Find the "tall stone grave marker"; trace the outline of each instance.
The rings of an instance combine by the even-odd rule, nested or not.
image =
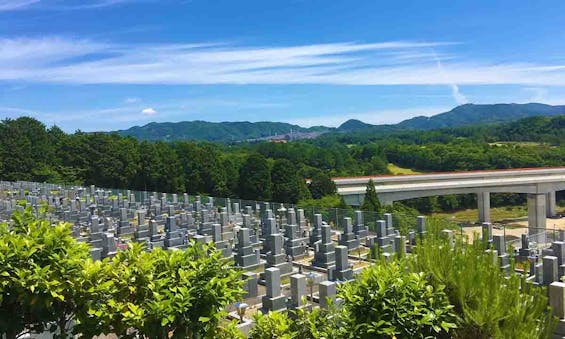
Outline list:
[[[335,261],[335,247],[334,243],[331,238],[331,228],[327,225],[322,225],[321,228],[321,236],[322,238],[320,242],[315,243],[315,255],[313,263],[312,262],[313,266],[325,268],[327,269],[334,265]]]

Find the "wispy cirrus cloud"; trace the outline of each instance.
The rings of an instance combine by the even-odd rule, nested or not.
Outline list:
[[[212,43],[183,44],[179,43],[145,44],[128,44],[58,38],[33,39],[0,39],[0,80],[10,81],[50,83],[93,84],[322,84],[345,85],[446,85],[451,87],[456,101],[467,100],[458,90],[458,85],[511,84],[546,86],[565,85],[565,65],[555,64],[536,64],[523,62],[503,63],[470,61],[449,51],[454,43],[397,41],[374,43],[362,43],[350,42],[289,46],[242,46]],[[442,69],[438,72],[438,59]]]
[[[3,11],[7,11],[20,10],[25,9],[34,4],[36,4],[40,2],[40,0],[0,0],[0,12]]]
[[[35,0],[0,0],[0,11],[29,10],[27,9],[40,10],[81,10],[105,8],[128,3],[137,2],[142,2],[139,0],[82,0],[78,1],[70,0],[63,0],[55,1],[51,0],[47,1]]]

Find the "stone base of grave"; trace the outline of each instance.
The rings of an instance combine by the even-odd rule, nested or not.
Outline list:
[[[244,280],[244,284],[243,288],[245,292],[243,296],[244,299],[252,298],[256,298],[258,295],[258,274],[254,272],[244,272],[242,275],[242,279]]]
[[[287,258],[285,254],[280,253],[282,254],[273,255],[269,253],[266,256],[266,268],[269,268],[274,267],[279,269],[280,271],[280,275],[283,276],[292,273],[292,263],[287,262]]]
[[[385,246],[389,244],[390,244],[390,238],[385,236],[383,237],[379,237],[376,239],[377,245],[383,247],[381,246]]]
[[[333,252],[319,253],[315,253],[315,256],[313,261],[312,262],[312,266],[319,267],[327,269],[335,265],[335,252],[331,251]]]
[[[91,256],[93,260],[101,260],[102,248],[91,248],[90,251]]]
[[[349,269],[342,271],[335,271],[334,275],[335,275],[336,280],[345,281],[353,280],[353,270]]]
[[[164,245],[164,240],[154,240],[149,243],[151,243],[151,247],[154,248],[158,248],[156,247],[163,248],[164,248],[165,244]]]
[[[164,243],[166,248],[175,247],[177,247],[183,245],[183,241],[181,237],[176,237],[174,238],[165,238]]]
[[[356,236],[352,233],[348,233],[344,234],[341,234],[339,245],[346,246],[350,252],[351,251],[359,247],[360,245],[360,240],[356,238]]]
[[[212,236],[210,235],[194,234],[190,236],[190,239],[193,239],[195,242],[204,244],[212,242]]]
[[[526,248],[520,248],[518,251],[518,255],[516,258],[516,260],[521,262],[523,261],[527,261],[529,257],[533,255],[533,253],[532,249]]]
[[[134,233],[135,238],[146,238],[150,237],[149,229],[145,229],[138,228]]]
[[[101,248],[102,246],[102,239],[94,239],[96,240],[91,240],[87,242],[89,243],[91,247],[96,248]]]
[[[257,252],[253,247],[250,246],[238,249],[238,253],[234,255],[234,259],[237,266],[241,267],[247,270],[252,270],[259,266],[261,262],[260,257]]]
[[[358,239],[362,242],[364,242],[368,236],[368,231],[365,227],[365,229],[357,230],[356,234]]]
[[[236,267],[237,267],[244,271],[256,271],[263,270],[264,266],[265,266],[265,262],[261,260],[259,263],[246,266],[242,266],[236,265]]]
[[[232,256],[232,250],[228,247],[225,247],[221,248],[217,248],[217,250],[221,251],[222,254],[224,258],[228,258]]]
[[[117,230],[117,234],[121,236],[133,236],[134,232],[134,229],[131,227],[118,227]]]
[[[306,246],[302,246],[301,244],[305,244],[307,243],[306,238],[301,238],[299,239],[295,239],[294,241],[293,239],[291,243],[288,243],[288,246],[285,246],[285,250],[288,255],[292,256],[293,260],[299,259],[305,257],[307,254],[307,248]]]
[[[235,325],[238,330],[247,337],[248,336],[250,331],[253,327],[255,323],[253,321],[249,316],[244,316],[243,319],[243,323],[239,317],[238,313],[235,311],[233,311],[228,314],[228,320],[237,320],[237,324]]]
[[[287,297],[283,295],[280,296],[272,298],[265,296],[262,297],[262,305],[261,312],[266,313],[270,311],[281,311],[286,309],[286,301]]]
[[[265,267],[268,268],[274,267],[275,268],[279,268],[281,277],[292,274],[293,272],[293,267],[291,263],[287,262],[283,262],[283,263],[273,265],[269,265],[268,262]],[[262,278],[264,274],[262,272],[261,276]]]
[[[379,246],[379,253],[394,253],[394,249],[392,245],[393,244],[387,244],[389,245]]]
[[[509,260],[510,259],[508,254],[504,254],[499,256],[498,255],[500,267],[502,271],[507,272],[509,273],[510,269],[510,265]]]

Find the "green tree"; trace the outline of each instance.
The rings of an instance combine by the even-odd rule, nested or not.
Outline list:
[[[299,175],[296,167],[291,161],[284,159],[277,159],[274,163],[271,173],[272,189],[272,199],[277,202],[296,203],[303,197],[304,193],[303,189],[304,181]]]
[[[271,172],[266,158],[259,154],[251,154],[246,160],[240,169],[238,189],[240,198],[245,199],[265,201],[271,200],[272,196]]]
[[[444,286],[450,302],[454,305],[460,320],[453,336],[459,338],[549,338],[552,334],[555,324],[555,320],[547,303],[547,291],[542,287],[536,287],[526,283],[520,274],[506,274],[500,270],[498,261],[489,254],[485,254],[485,243],[476,238],[471,244],[458,239],[454,246],[450,246],[440,234],[440,230],[445,226],[445,222],[435,219],[427,219],[427,234],[423,241],[415,248],[415,255],[409,257],[409,267],[412,272],[426,272],[434,286]],[[511,260],[510,272],[514,272],[514,266]]]
[[[223,154],[217,146],[209,143],[203,144],[197,144],[190,142],[176,142],[173,147],[181,162],[185,186],[189,192],[193,194],[204,193],[216,196],[229,196],[233,194],[228,185],[227,169],[233,172],[233,167],[231,163],[224,160],[222,156]],[[236,176],[233,180],[238,180]]]
[[[35,169],[49,167],[53,149],[49,144],[48,134],[44,125],[35,119],[27,117],[21,117],[15,120],[9,119],[3,120],[0,124],[0,144],[2,144],[0,158],[3,159],[3,171],[0,175],[4,180],[35,180],[33,175]]]
[[[168,143],[160,142],[154,143],[152,142],[143,142],[139,144],[140,160],[140,168],[135,178],[135,186],[139,189],[150,191],[175,192],[180,192],[184,191],[184,185],[183,174],[181,164],[177,155]]]
[[[334,195],[327,195],[319,199],[307,199],[301,200],[296,204],[300,208],[312,208],[312,207],[316,208],[327,209],[343,209],[352,210],[351,206],[347,205],[343,199],[343,197],[336,194]]]
[[[328,174],[320,170],[312,176],[311,181],[308,187],[311,193],[313,199],[319,199],[324,196],[336,194],[337,190],[336,185]]]
[[[456,327],[456,318],[453,308],[441,286],[432,286],[423,273],[406,273],[401,261],[372,266],[362,271],[355,280],[344,284],[339,294],[343,301],[343,306],[351,322],[351,332],[355,334],[355,338],[426,338],[446,335],[452,328]]]
[[[367,184],[365,195],[363,202],[361,206],[361,210],[369,211],[373,211],[381,214],[382,207],[376,192],[374,181],[371,178]]]

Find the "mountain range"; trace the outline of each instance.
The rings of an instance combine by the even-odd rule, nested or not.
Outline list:
[[[297,139],[314,138],[324,133],[357,132],[379,133],[406,130],[424,130],[484,124],[493,124],[512,121],[531,116],[552,116],[565,114],[565,105],[555,106],[537,103],[530,103],[526,104],[487,104],[483,105],[469,104],[458,106],[449,111],[428,117],[420,116],[405,120],[397,124],[381,125],[374,125],[365,123],[359,120],[351,119],[345,122],[336,128],[321,126],[316,126],[307,128],[292,124],[280,122],[222,122],[216,123],[197,120],[172,123],[171,122],[159,123],[153,122],[143,126],[135,126],[125,130],[116,131],[121,135],[132,136],[140,139],[169,141],[180,140],[197,140],[221,142],[253,141],[275,139]]]

